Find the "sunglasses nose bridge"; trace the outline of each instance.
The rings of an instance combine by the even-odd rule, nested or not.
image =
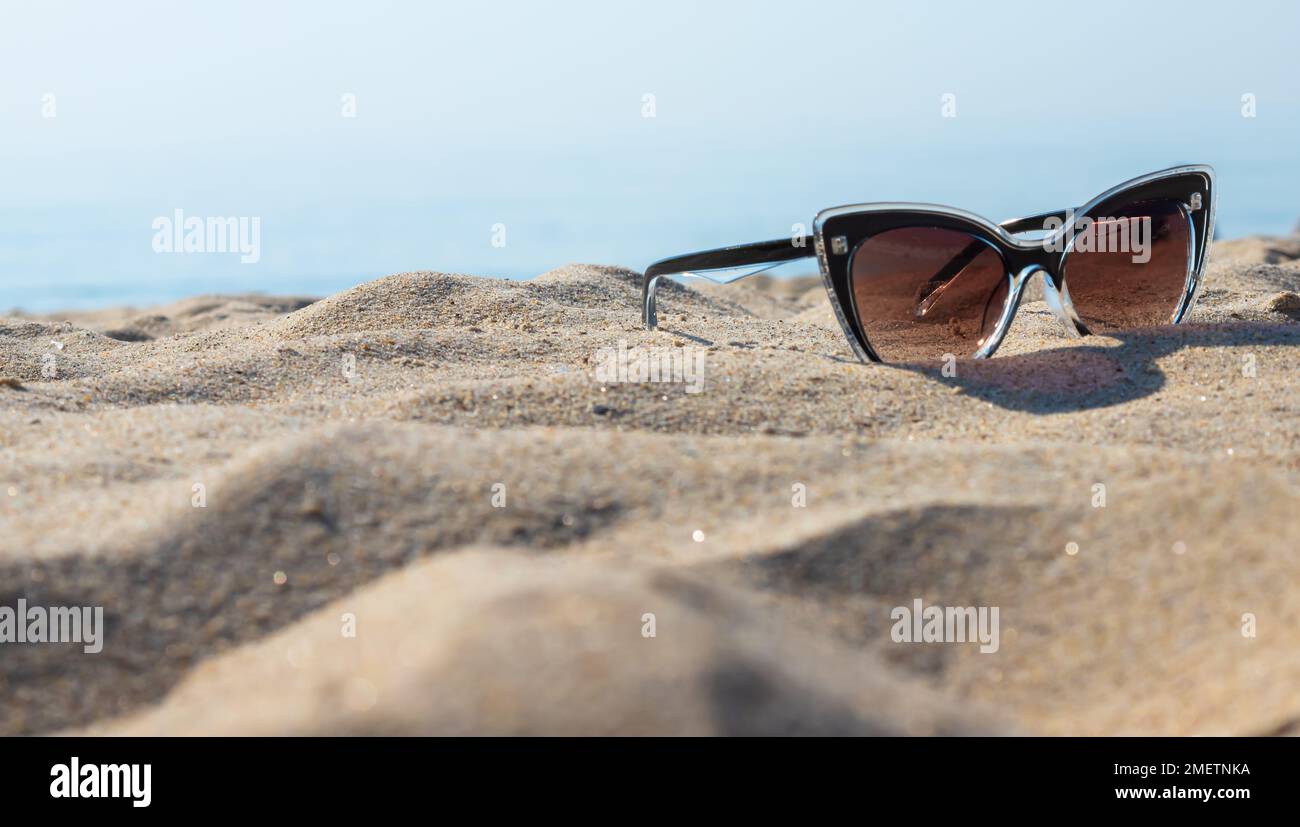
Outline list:
[[[1046,272],[1040,264],[1034,263],[1022,267],[1017,271],[1007,274],[1010,281],[1008,296],[1004,310],[987,342],[975,353],[974,358],[981,359],[990,357],[1000,345],[1011,324],[1018,309],[1025,286],[1034,273],[1040,271]]]
[[[1069,338],[1082,338],[1082,325],[1073,306],[1069,296],[1068,286],[1062,279],[1060,290],[1055,285],[1056,280],[1044,269],[1044,299],[1050,310]]]
[[[1013,275],[1013,288],[1015,289],[1017,298],[1030,278],[1037,272],[1041,271],[1046,272],[1042,266],[1038,264],[1030,264],[1023,267]]]

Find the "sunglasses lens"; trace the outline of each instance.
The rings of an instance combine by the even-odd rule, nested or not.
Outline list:
[[[1190,255],[1189,245],[1192,231],[1188,217],[1181,204],[1171,200],[1154,200],[1134,203],[1106,218],[1093,218],[1093,226],[1079,231],[1062,267],[1065,288],[1076,313],[1091,332],[1097,333],[1170,323],[1185,289]]]
[[[992,335],[1009,297],[1009,279],[1004,261],[994,248],[972,235],[960,231],[928,227],[895,228],[870,237],[858,247],[851,261],[851,284],[857,316],[871,346],[883,361],[933,360],[951,354],[961,357],[974,355]]]

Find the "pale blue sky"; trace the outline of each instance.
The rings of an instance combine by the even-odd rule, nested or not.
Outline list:
[[[1295,2],[1179,3],[707,3],[460,3],[304,2],[122,3],[6,3],[0,38],[0,308],[138,302],[216,290],[328,292],[391,272],[423,268],[524,278],[571,261],[643,266],[662,255],[782,235],[826,205],[877,200],[937,200],[1000,218],[1073,204],[1132,175],[1183,162],[1209,162],[1219,169],[1221,228],[1226,235],[1288,231],[1300,217],[1300,89],[1294,54],[1300,39],[1300,12]],[[262,260],[242,266],[236,256],[154,254],[150,221],[179,207],[191,215],[259,216],[262,223]],[[357,118],[340,117],[342,94],[356,94]],[[957,118],[940,117],[943,94],[956,95]],[[493,223],[508,228],[505,248],[491,246]],[[1257,117],[1243,118],[1241,97],[1255,95]],[[56,118],[41,117],[45,94],[55,94]],[[655,95],[655,118],[642,118],[644,94]]]

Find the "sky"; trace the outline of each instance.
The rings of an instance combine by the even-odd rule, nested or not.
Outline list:
[[[157,301],[205,292],[263,291],[322,295],[390,273],[425,269],[525,279],[574,261],[638,268],[671,254],[787,235],[825,206],[876,201],[922,201],[956,205],[996,220],[1074,205],[1127,178],[1181,163],[1212,163],[1218,171],[1220,229],[1225,237],[1290,231],[1300,219],[1300,3],[1094,2],[1077,6],[1011,2],[629,3],[225,2],[215,4],[0,1],[0,307],[36,310]],[[180,210],[187,216],[258,218],[260,254],[255,264],[221,252],[179,254],[156,251],[154,221]]]

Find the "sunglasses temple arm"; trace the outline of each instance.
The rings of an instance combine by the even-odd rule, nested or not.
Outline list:
[[[645,272],[642,286],[643,322],[648,330],[657,328],[656,297],[659,279],[665,275],[692,274],[698,271],[728,270],[758,265],[767,265],[751,272],[730,278],[715,280],[721,283],[729,283],[786,262],[814,256],[813,238],[807,235],[734,246],[673,257],[653,263]]]

